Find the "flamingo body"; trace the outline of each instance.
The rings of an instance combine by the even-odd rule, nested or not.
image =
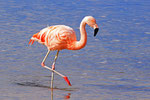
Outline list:
[[[56,25],[48,27],[47,27],[43,29],[39,32],[33,35],[30,42],[33,41],[37,41],[42,44],[43,44],[50,50],[59,50],[66,49],[70,50],[73,49],[72,46],[73,44],[76,40],[76,35],[73,29],[67,26],[63,25]]]

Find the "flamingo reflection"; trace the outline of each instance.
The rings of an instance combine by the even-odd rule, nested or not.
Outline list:
[[[68,94],[64,96],[64,100],[69,100],[71,96],[71,93],[68,93]],[[53,100],[54,95],[53,94],[53,88],[51,88],[51,100]]]

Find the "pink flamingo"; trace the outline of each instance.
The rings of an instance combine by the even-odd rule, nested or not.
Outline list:
[[[70,87],[71,85],[71,84],[67,77],[63,75],[56,71],[55,70],[55,64],[60,50],[66,49],[71,50],[77,50],[81,49],[86,45],[87,41],[87,34],[85,28],[85,27],[87,23],[90,27],[94,28],[94,35],[95,37],[99,29],[97,24],[95,18],[91,16],[86,16],[86,18],[85,16],[81,22],[80,27],[80,35],[81,33],[80,39],[81,40],[77,41],[75,31],[71,28],[69,26],[61,25],[56,25],[48,27],[47,27],[43,29],[39,32],[33,35],[30,40],[29,43],[30,44],[31,42],[31,46],[34,42],[34,41],[38,41],[40,43],[44,45],[48,48],[48,51],[41,64],[43,67],[48,69],[52,71],[51,84],[51,88],[53,87],[52,83],[53,79],[53,72],[54,72],[63,77]],[[46,59],[50,52],[50,51],[54,51],[52,50],[57,50],[57,54],[56,55],[53,63],[51,68],[48,67],[44,64]]]

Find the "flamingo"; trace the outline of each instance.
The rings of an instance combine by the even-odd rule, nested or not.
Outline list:
[[[85,16],[81,22],[80,25],[80,39],[81,40],[77,41],[75,32],[71,27],[63,25],[56,25],[47,27],[43,29],[39,32],[33,35],[28,43],[32,45],[35,42],[33,41],[37,41],[42,44],[46,46],[48,50],[48,51],[41,64],[41,66],[48,69],[52,71],[51,80],[51,88],[54,86],[52,84],[54,76],[53,74],[54,72],[59,75],[63,77],[70,87],[71,85],[71,84],[67,77],[61,74],[55,70],[55,67],[56,61],[58,57],[59,51],[64,49],[71,50],[77,50],[81,49],[86,46],[87,40],[87,33],[85,28],[86,24],[93,28],[94,28],[94,35],[95,37],[97,33],[99,29],[99,28],[94,17],[90,16]],[[52,68],[49,67],[44,64],[50,52],[51,51],[55,51],[53,50],[57,50],[57,53],[55,57],[54,61],[52,65]]]

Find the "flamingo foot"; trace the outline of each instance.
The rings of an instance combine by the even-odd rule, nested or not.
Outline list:
[[[41,65],[43,68],[45,66],[44,62],[42,62]]]
[[[65,76],[63,77],[70,87],[71,86],[72,86],[68,78],[66,77],[68,76]]]

